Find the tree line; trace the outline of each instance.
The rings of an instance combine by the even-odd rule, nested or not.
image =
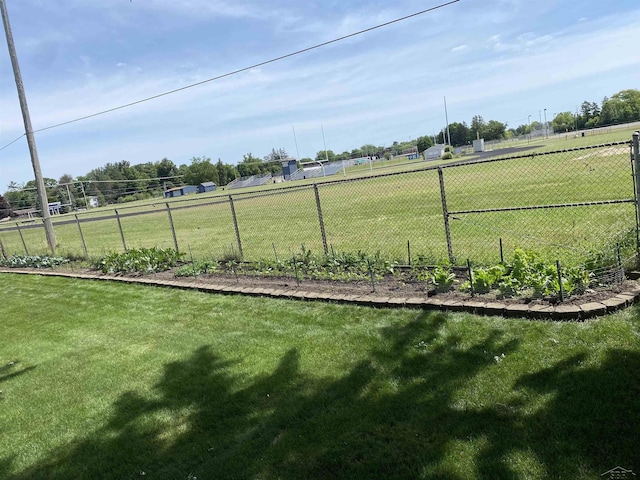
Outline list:
[[[204,182],[213,182],[220,186],[226,185],[237,178],[267,174],[278,175],[282,173],[282,161],[291,158],[284,148],[274,149],[262,158],[246,153],[237,165],[225,164],[220,158],[215,163],[208,157],[193,157],[189,164],[177,165],[167,157],[155,162],[148,162],[133,165],[125,160],[104,165],[74,179],[70,174],[64,174],[59,179],[45,178],[44,182],[49,202],[61,202],[63,212],[89,207],[87,198],[96,197],[99,205],[115,204],[160,197],[166,189],[186,185],[197,185]],[[0,197],[0,218],[4,218],[16,210],[40,209],[36,192],[35,179],[22,184],[11,181],[4,195]],[[331,161],[340,160],[365,156],[398,154],[414,145],[416,140],[405,142],[393,142],[392,146],[387,148],[369,144],[353,150],[336,155],[331,150],[318,152],[316,158],[324,161],[327,157]],[[305,162],[313,162],[312,158],[304,158],[298,161],[298,166]]]
[[[550,125],[556,133],[573,131],[625,123],[640,121],[640,90],[634,89],[627,89],[614,94],[610,97],[605,97],[600,104],[596,102],[584,101],[576,112],[564,112],[556,113],[550,121]],[[536,121],[513,128],[508,128],[508,124],[493,120],[486,122],[480,114],[473,117],[470,126],[465,122],[454,122],[449,124],[448,129],[442,129],[437,136],[437,142],[441,144],[446,143],[449,137],[452,146],[462,146],[467,145],[477,138],[483,138],[487,141],[513,138],[544,129],[544,123]]]

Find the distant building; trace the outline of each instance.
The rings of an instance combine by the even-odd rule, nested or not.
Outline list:
[[[485,143],[484,139],[475,139],[477,140],[473,140],[473,149],[474,153],[484,152],[485,150]]]
[[[422,152],[422,154],[424,157],[425,161],[434,160],[438,160],[444,155],[445,151],[445,145],[437,144]]]
[[[87,197],[87,203],[90,208],[95,208],[99,206],[99,200],[97,196],[91,196]]]
[[[172,198],[186,195],[191,193],[195,193],[198,191],[198,187],[194,185],[185,185],[187,186],[177,187],[166,190],[163,194],[164,198]]]
[[[203,182],[198,185],[197,190],[198,193],[203,193],[207,192],[214,191],[216,190],[217,186],[214,182]]]
[[[415,152],[411,152],[409,153],[405,153],[394,155],[394,157],[392,158],[399,159],[404,158],[408,160],[414,160],[419,158],[420,157],[419,153]]]
[[[297,160],[292,158],[287,158],[281,162],[283,176],[284,180],[289,180],[291,175],[298,170]]]
[[[411,154],[419,154],[417,146],[413,146],[409,148],[402,151],[401,153],[402,155]]]

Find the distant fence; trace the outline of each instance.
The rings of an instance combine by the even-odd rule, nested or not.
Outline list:
[[[199,258],[241,257],[249,261],[277,257],[284,258],[304,248],[329,255],[339,251],[377,253],[406,263],[447,261],[463,265],[469,258],[475,263],[492,263],[511,256],[515,248],[528,248],[568,264],[631,261],[638,252],[637,198],[633,159],[640,160],[630,141],[544,153],[536,153],[434,166],[412,171],[326,181],[315,184],[267,185],[258,191],[223,194],[206,198],[185,198],[166,203],[162,201],[145,205],[120,207],[110,211],[104,209],[53,217],[60,254],[94,257],[110,252],[145,246],[171,247]],[[0,228],[0,239],[5,255],[46,253],[47,247],[41,219],[29,221],[4,223]]]

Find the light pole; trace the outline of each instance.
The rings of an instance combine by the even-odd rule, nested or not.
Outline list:
[[[445,142],[449,145],[451,145],[450,133],[449,128],[448,116],[447,109],[446,101],[446,97],[444,97],[445,116],[446,122],[446,130],[448,141],[449,142]]]
[[[293,134],[296,150],[297,156],[297,160],[299,160],[300,159],[298,147],[296,135],[294,126],[292,125]]]
[[[329,162],[328,157],[328,153],[327,151],[325,138],[324,133],[323,126],[321,123],[321,129],[323,138],[323,142],[325,150],[325,158],[327,163]],[[325,174],[324,167],[322,167],[323,175],[324,178]]]
[[[545,138],[548,138],[548,127],[546,113],[547,109],[545,107],[544,111],[545,129]]]

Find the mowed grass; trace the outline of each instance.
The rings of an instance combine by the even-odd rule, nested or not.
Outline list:
[[[407,261],[407,242],[411,243],[412,254],[438,261],[448,256],[437,170],[420,170],[374,178],[354,178],[344,183],[317,183],[328,250],[379,252],[387,257]],[[619,146],[452,167],[443,164],[448,210],[455,213],[471,210],[633,199],[633,191],[628,146]],[[463,213],[450,216],[453,252],[458,264],[469,258],[476,263],[489,263],[498,259],[500,238],[507,253],[518,247],[531,248],[567,263],[579,263],[591,252],[615,244],[623,234],[636,224],[632,204],[614,204],[600,206],[512,212]],[[296,182],[291,188],[271,184],[247,193],[232,191],[242,251],[246,260],[290,257],[304,246],[318,252],[324,249],[313,185]],[[240,250],[227,193],[219,191],[212,195],[170,201],[179,250],[193,254],[194,258],[219,258]],[[152,204],[118,207],[127,247],[150,246],[171,247],[174,243],[165,201]],[[124,249],[116,218],[84,222],[81,226],[90,257]],[[56,225],[56,232],[62,253],[76,255],[83,253],[77,224]],[[22,230],[29,252],[46,252],[44,229]],[[23,253],[24,249],[17,231],[0,230],[0,239],[9,253]],[[601,134],[599,140],[628,137],[629,132],[624,130]],[[113,210],[100,210],[79,217],[87,220],[94,215],[114,215]],[[385,172],[402,168],[425,167],[424,161],[393,167]],[[549,141],[553,144],[584,142],[584,138]],[[72,216],[61,216],[56,221],[73,220]],[[126,217],[136,212],[144,215]]]
[[[233,479],[332,478],[447,479],[558,478],[591,479],[618,465],[639,472],[640,418],[640,311],[636,308],[584,323],[555,323],[406,310],[388,310],[218,295],[113,283],[0,274],[3,297],[3,342],[0,357],[0,477],[15,480],[92,478]]]

